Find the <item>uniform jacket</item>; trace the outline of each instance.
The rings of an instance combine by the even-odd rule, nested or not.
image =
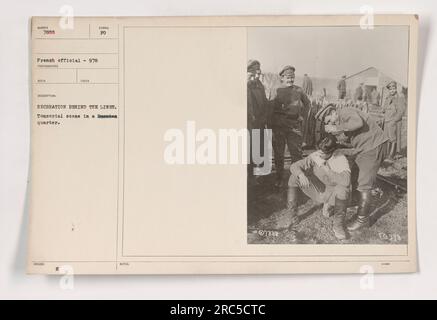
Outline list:
[[[258,80],[252,82],[248,82],[247,89],[247,96],[248,128],[256,128],[260,129],[264,127],[266,123],[269,110],[269,102],[266,97],[265,90],[263,84]]]
[[[354,154],[370,151],[377,147],[388,140],[387,135],[369,115],[355,108],[347,107],[338,110],[339,122],[337,125],[338,129],[342,130],[350,138],[351,144],[354,149]]]
[[[384,121],[388,122],[393,121],[397,122],[401,120],[406,108],[406,101],[403,95],[399,95],[398,93],[393,96],[390,95],[385,98],[384,102],[382,107],[384,112]]]
[[[300,129],[301,124],[298,118],[303,116],[304,120],[310,109],[310,101],[307,96],[300,87],[294,85],[290,87],[278,88],[277,90],[277,94],[273,102],[273,111],[271,119],[271,125],[274,127],[279,127],[296,129]]]
[[[342,79],[338,82],[337,87],[337,89],[341,92],[346,92],[346,81],[343,79]]]

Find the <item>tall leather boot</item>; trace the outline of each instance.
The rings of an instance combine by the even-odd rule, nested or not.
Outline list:
[[[371,195],[370,190],[368,191],[361,191],[360,194],[361,194],[358,211],[356,216],[353,220],[346,228],[350,231],[355,231],[364,227],[369,227],[369,217],[370,211],[369,213],[371,199]]]
[[[336,238],[340,240],[344,240],[347,239],[347,236],[345,228],[345,220],[347,204],[348,200],[343,200],[336,198],[335,201],[334,214],[333,227],[333,231]]]
[[[283,179],[284,175],[284,156],[278,155],[278,152],[276,153],[275,154],[276,179],[275,186],[277,188],[282,188],[284,185]]]
[[[298,214],[297,216],[298,202],[298,192],[299,188],[297,187],[288,187],[287,194],[287,210],[288,210],[291,217],[290,222],[290,224],[288,228],[289,230],[293,230],[293,229],[299,221]]]
[[[278,173],[277,171],[276,178],[275,187],[279,189],[282,189],[284,186],[283,171],[279,171]]]

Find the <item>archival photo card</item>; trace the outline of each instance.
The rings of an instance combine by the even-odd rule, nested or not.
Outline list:
[[[349,15],[343,16],[149,17],[34,17],[31,21],[31,158],[29,204],[30,211],[28,269],[29,274],[245,274],[312,273],[391,273],[416,271],[415,151],[416,147],[416,78],[418,17],[413,15]]]

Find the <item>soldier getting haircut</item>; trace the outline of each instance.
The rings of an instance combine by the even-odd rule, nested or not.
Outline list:
[[[321,151],[325,154],[332,154],[337,148],[337,140],[335,136],[331,134],[328,134],[327,136],[319,140],[319,141],[317,144],[317,149]]]

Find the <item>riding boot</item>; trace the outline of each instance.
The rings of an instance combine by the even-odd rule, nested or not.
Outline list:
[[[365,227],[369,227],[369,217],[370,211],[369,213],[371,199],[371,195],[370,190],[366,191],[361,191],[361,197],[360,199],[358,211],[356,216],[353,220],[346,228],[350,231],[355,231],[361,228]]]
[[[278,168],[276,173],[276,177],[275,186],[277,188],[282,188],[284,185],[283,179],[284,175],[284,169],[282,169]]]
[[[287,194],[287,209],[289,212],[291,218],[290,221],[289,230],[291,230],[298,222],[299,221],[297,213],[298,205],[298,192],[299,188],[297,187],[288,187]]]
[[[333,231],[336,238],[340,240],[344,240],[348,237],[347,236],[345,228],[345,222],[344,224],[346,214],[347,202],[347,200],[343,200],[336,198],[335,201],[334,214],[333,227]]]

